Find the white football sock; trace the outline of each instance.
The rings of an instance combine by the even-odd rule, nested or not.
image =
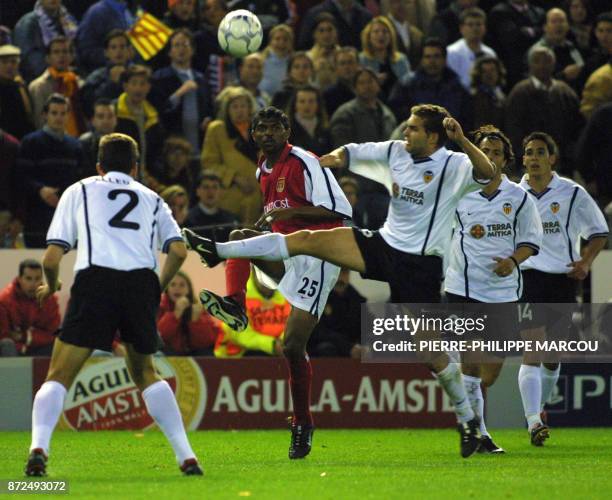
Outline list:
[[[166,381],[162,380],[154,383],[149,386],[141,393],[148,411],[169,441],[175,453],[179,465],[182,465],[184,461],[196,457],[188,441],[184,427],[182,417],[172,390]]]
[[[536,425],[542,423],[540,417],[540,405],[542,393],[542,389],[539,366],[531,366],[522,364],[519,370],[518,379],[519,388],[521,396],[526,419],[530,430]]]
[[[42,448],[48,456],[49,451],[50,441],[54,429],[62,412],[67,389],[61,383],[54,381],[47,381],[40,387],[35,396],[33,404],[32,417],[32,438],[30,451],[37,448]]]
[[[262,235],[247,239],[215,244],[218,255],[223,259],[234,258],[248,258],[259,259],[269,261],[279,261],[290,257],[284,235],[276,233],[269,233]]]
[[[475,415],[468,399],[464,385],[461,371],[458,364],[450,362],[445,369],[437,373],[438,381],[448,396],[455,407],[455,412],[460,423],[465,423],[473,419]]]
[[[542,389],[540,410],[543,410],[545,405],[549,400],[551,396],[559,378],[560,370],[560,363],[555,370],[550,370],[543,365],[542,364],[540,368],[541,384]]]
[[[486,427],[484,419],[484,400],[481,385],[481,378],[470,376],[463,374],[464,386],[473,411],[480,419],[480,431],[483,436],[489,436]]]

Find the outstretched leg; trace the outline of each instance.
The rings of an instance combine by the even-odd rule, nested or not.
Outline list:
[[[275,233],[268,233],[255,237],[211,245],[211,241],[201,237],[202,243],[198,244],[196,239],[191,236],[190,247],[198,252],[203,259],[215,263],[220,260],[236,258],[269,261],[280,261],[296,255],[309,255],[342,267],[346,267],[359,272],[365,272],[365,263],[353,233],[353,228],[341,227],[328,230],[304,230],[286,235]],[[200,244],[204,250],[199,251]],[[211,252],[216,253],[211,258]]]

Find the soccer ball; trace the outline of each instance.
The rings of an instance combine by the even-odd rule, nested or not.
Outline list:
[[[235,10],[227,14],[220,23],[218,30],[218,41],[222,49],[229,54],[235,57],[243,57],[258,50],[262,42],[263,32],[261,24],[256,15],[249,11],[245,10]]]

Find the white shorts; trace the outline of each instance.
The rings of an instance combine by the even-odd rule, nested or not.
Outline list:
[[[329,295],[335,285],[339,275],[340,267],[314,257],[303,255],[299,255],[284,260],[285,273],[278,285],[278,289],[291,305],[308,312],[320,318],[324,310]]]

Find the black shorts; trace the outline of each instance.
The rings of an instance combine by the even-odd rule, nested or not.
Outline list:
[[[515,302],[507,303],[486,303],[462,296],[446,292],[445,296],[448,303],[454,305],[449,308],[457,314],[475,318],[484,318],[485,330],[476,336],[472,335],[470,338],[476,338],[488,341],[499,341],[501,346],[503,341],[509,340],[514,341],[520,339],[520,330],[518,320],[518,309],[519,304]],[[501,351],[495,351],[489,353],[499,357],[505,357],[512,353]],[[462,310],[455,309],[462,306],[461,304],[470,304]]]
[[[386,243],[378,231],[372,231],[353,227],[353,233],[365,263],[366,271],[361,274],[363,278],[388,282],[391,290],[391,303],[440,303],[441,299],[440,289],[442,277],[442,258],[435,256],[423,256],[410,254],[397,250]]]
[[[122,341],[133,345],[134,350],[142,354],[151,354],[156,352],[161,345],[156,326],[156,320],[161,294],[158,276],[151,269],[141,269],[129,271],[120,271],[103,267],[93,266],[78,272],[72,285],[70,299],[59,337],[62,341],[78,346],[111,351],[114,337],[118,331]]]
[[[523,280],[523,295],[521,300],[523,304],[519,318],[521,328],[526,329],[538,328],[544,326],[547,331],[547,339],[552,340],[561,340],[566,339],[571,323],[573,307],[563,304],[576,304],[576,281],[563,274],[554,274],[530,269],[522,272]]]

